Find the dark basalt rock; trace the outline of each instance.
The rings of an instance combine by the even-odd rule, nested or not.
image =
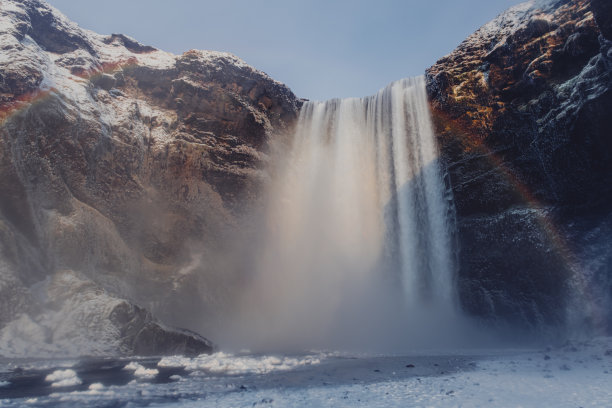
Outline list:
[[[473,34],[454,51],[427,70],[427,85],[441,148],[442,160],[446,163],[456,205],[460,252],[460,283],[462,304],[473,314],[536,326],[537,322],[560,323],[564,321],[572,290],[572,282],[589,260],[577,258],[579,237],[566,232],[563,227],[593,214],[604,216],[612,211],[612,183],[612,140],[611,111],[612,74],[611,43],[606,38],[610,20],[610,1],[573,1],[550,1],[540,8],[514,8],[499,17],[496,22]]]
[[[565,318],[565,309],[557,306],[569,298],[569,294],[567,281],[570,275],[564,260],[554,248],[550,248],[550,236],[540,223],[541,219],[546,216],[538,210],[518,209],[506,211],[494,215],[465,217],[459,221],[459,227],[461,247],[459,289],[465,311],[473,315],[482,316],[492,320],[501,320],[533,328],[539,328],[548,324],[564,322]]]
[[[161,355],[181,355],[194,356],[202,354],[210,354],[214,349],[214,345],[208,340],[194,332],[186,330],[167,328],[153,318],[151,313],[140,307],[124,302],[114,308],[109,319],[120,328],[122,342],[128,353],[140,356]]]
[[[603,36],[608,40],[612,40],[612,3],[607,0],[591,0],[591,8],[593,12],[595,18]]]
[[[135,53],[149,53],[157,50],[155,48],[150,46],[144,45],[133,39],[129,37],[122,34],[117,34],[115,33],[104,39],[104,43],[109,44],[116,42],[120,44],[129,50]]]
[[[47,7],[37,7],[37,0],[25,0],[31,25],[31,29],[27,33],[43,48],[48,51],[61,54],[74,51],[80,48],[84,49],[91,53],[96,53],[83,35],[68,28],[61,19],[58,19],[56,15]]]

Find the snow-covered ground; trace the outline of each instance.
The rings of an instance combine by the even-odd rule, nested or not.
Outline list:
[[[68,369],[64,360],[55,366],[48,361],[5,361],[0,368],[0,406],[79,407],[127,406],[176,407],[388,407],[612,407],[612,338],[599,338],[589,341],[568,343],[564,346],[537,350],[487,350],[446,353],[416,353],[405,356],[378,356],[337,353],[314,353],[290,356],[219,353],[195,358],[174,357],[161,359],[115,360],[93,360],[76,362]]]

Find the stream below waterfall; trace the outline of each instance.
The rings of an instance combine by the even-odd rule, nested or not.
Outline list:
[[[534,349],[493,349],[415,352],[407,355],[375,355],[325,352],[285,355],[280,354],[220,353],[192,358],[181,357],[116,359],[46,360],[22,360],[0,361],[0,406],[5,407],[148,407],[319,407],[323,406],[346,407],[477,407],[548,406],[552,407],[607,406],[612,399],[612,338],[600,338],[584,342],[567,343],[559,346]]]

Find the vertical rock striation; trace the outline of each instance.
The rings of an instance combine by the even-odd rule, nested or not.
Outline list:
[[[568,318],[567,307],[579,281],[585,285],[603,279],[600,298],[608,297],[612,290],[609,266],[591,268],[579,243],[596,221],[608,219],[611,210],[612,186],[609,181],[612,174],[612,46],[610,39],[611,10],[608,1],[568,0],[528,1],[510,9],[466,39],[455,51],[440,60],[427,71],[428,90],[435,115],[443,157],[446,162],[454,194],[459,226],[462,301],[465,308],[475,314],[498,317],[528,325],[563,322]],[[605,327],[610,320],[596,322]]]

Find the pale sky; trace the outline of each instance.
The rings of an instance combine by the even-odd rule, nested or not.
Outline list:
[[[289,86],[298,97],[321,100],[337,97],[358,97],[370,95],[394,80],[423,74],[425,69],[450,52],[467,36],[501,12],[520,1],[510,0],[233,0],[216,1],[199,0],[47,0],[82,27],[104,34],[123,33],[135,38],[142,43],[175,53],[181,53],[190,49],[200,49],[232,52],[250,64]]]

